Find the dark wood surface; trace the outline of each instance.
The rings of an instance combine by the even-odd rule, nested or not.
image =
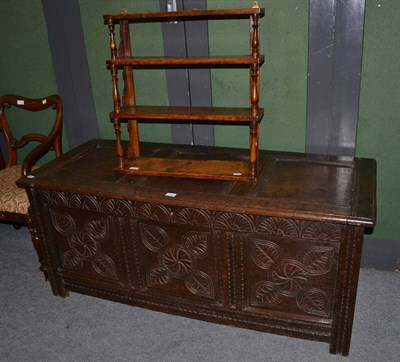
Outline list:
[[[375,221],[375,161],[368,159],[340,158],[281,152],[260,152],[260,162],[262,168],[257,181],[244,183],[235,181],[125,175],[115,171],[117,160],[114,141],[92,140],[31,174],[35,177],[21,179],[17,185],[26,188],[31,202],[32,214],[45,254],[45,260],[53,293],[64,297],[72,291],[183,316],[329,343],[331,352],[347,355],[349,351],[364,229],[373,226]],[[144,155],[169,158],[224,159],[239,160],[245,156],[243,150],[218,148],[141,144]]]
[[[66,162],[51,163],[41,168],[39,174],[33,179],[21,181],[25,185],[31,184],[36,187],[52,189],[67,188],[66,191],[74,192],[78,186],[80,191],[89,194],[100,192],[126,199],[141,199],[145,200],[203,207],[243,212],[285,217],[296,217],[335,222],[349,223],[366,227],[372,227],[374,223],[375,197],[375,161],[368,159],[360,159],[278,152],[260,152],[263,167],[258,181],[244,184],[232,181],[176,179],[161,177],[147,177],[124,175],[115,172],[117,159],[113,149],[115,142],[104,140],[95,140],[76,149],[68,154]],[[219,159],[241,160],[246,159],[246,150],[205,147],[171,146],[160,144],[142,143],[144,156],[172,158]],[[173,200],[164,195],[169,192],[178,193]]]

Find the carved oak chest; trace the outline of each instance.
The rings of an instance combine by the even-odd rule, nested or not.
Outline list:
[[[95,140],[81,146],[19,181],[19,186],[26,188],[30,199],[32,216],[44,254],[44,260],[54,295],[65,296],[72,291],[183,316],[290,336],[329,342],[331,353],[348,354],[351,334],[364,229],[373,226],[375,217],[375,161],[366,159],[323,157],[300,154],[260,152],[262,169],[256,182],[243,182],[123,175],[115,172],[114,142]],[[174,157],[188,156],[192,149],[182,146],[169,147],[144,143],[143,150],[152,155]],[[196,154],[205,159],[212,153],[212,157],[241,158],[240,152],[226,149],[196,148]]]

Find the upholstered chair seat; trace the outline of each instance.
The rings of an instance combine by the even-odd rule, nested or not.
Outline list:
[[[9,212],[21,214],[28,214],[29,201],[27,196],[25,190],[17,187],[16,182],[21,176],[21,171],[22,167],[18,165],[12,166],[3,170],[0,170],[0,212]]]

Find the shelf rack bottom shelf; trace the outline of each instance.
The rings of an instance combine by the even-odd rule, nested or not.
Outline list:
[[[250,172],[249,163],[244,161],[212,160],[203,160],[181,159],[167,158],[145,157],[141,157],[134,160],[129,160],[125,161],[122,168],[118,168],[117,171],[124,174],[137,175],[158,176],[179,177],[226,180],[239,181],[255,181],[256,179],[250,176]]]

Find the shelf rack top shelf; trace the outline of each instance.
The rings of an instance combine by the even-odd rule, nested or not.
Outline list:
[[[254,7],[249,8],[235,9],[200,10],[192,10],[172,12],[156,12],[134,13],[129,13],[107,14],[102,16],[105,21],[136,20],[138,21],[143,20],[152,20],[156,21],[163,18],[169,19],[182,18],[191,18],[214,17],[218,17],[222,18],[226,16],[233,16],[242,17],[257,14],[261,17],[265,14],[264,8]]]

